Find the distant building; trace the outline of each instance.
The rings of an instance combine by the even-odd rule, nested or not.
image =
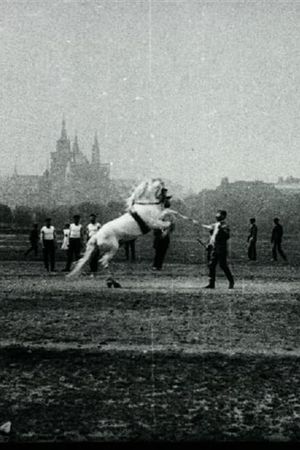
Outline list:
[[[291,176],[290,176],[285,179],[283,177],[279,177],[278,181],[275,184],[276,189],[288,193],[300,193],[300,178],[295,178]]]
[[[130,195],[133,187],[137,185],[137,180],[123,179],[110,179],[110,163],[102,163],[97,135],[95,133],[90,159],[81,151],[77,134],[72,143],[68,137],[65,120],[63,118],[60,136],[56,143],[56,149],[50,153],[50,162],[49,166],[42,175],[19,175],[16,166],[13,175],[0,179],[0,202],[13,208],[20,205],[31,207],[39,206],[50,207],[67,204],[72,205],[84,202],[89,202],[106,204],[111,201],[122,201]],[[168,180],[164,180],[170,194],[175,198],[183,198],[186,192],[181,186]]]
[[[246,181],[242,180],[231,182],[230,183],[227,177],[222,179],[220,185],[216,189],[226,192],[235,190],[241,192],[249,191],[251,190],[257,192],[269,192],[274,191],[275,193],[279,191],[283,194],[295,194],[300,193],[300,178],[295,178],[291,176],[286,178],[280,177],[276,183],[267,183],[259,180],[253,181]]]
[[[266,191],[274,190],[274,183],[269,183],[258,180],[253,181],[239,180],[233,182],[229,182],[229,180],[227,177],[223,177],[221,181],[220,185],[215,189],[224,191],[229,190],[234,190],[242,192],[244,191],[251,190],[261,191],[262,190]]]
[[[20,205],[34,206],[38,205],[45,206],[52,206],[62,204],[74,204],[86,201],[91,201],[99,203],[105,203],[116,194],[113,184],[110,179],[110,164],[106,163],[101,163],[99,144],[96,134],[91,151],[91,160],[89,161],[79,148],[78,138],[76,135],[72,145],[67,135],[65,119],[62,123],[61,135],[56,144],[56,150],[51,153],[50,168],[46,170],[41,176],[37,175],[18,175],[16,168],[13,175],[4,179],[0,182],[0,202],[13,207]]]
[[[50,170],[45,172],[43,175],[44,182],[50,185],[50,197],[56,204],[75,203],[86,201],[90,201],[105,202],[110,193],[110,165],[101,163],[100,160],[100,152],[97,135],[95,135],[91,153],[91,161],[82,153],[79,147],[78,138],[76,134],[72,147],[66,131],[65,121],[63,119],[62,126],[61,135],[56,144],[56,151],[51,153]]]

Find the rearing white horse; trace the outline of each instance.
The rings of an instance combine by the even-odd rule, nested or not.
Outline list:
[[[160,228],[162,230],[168,229],[171,225],[170,221],[163,221],[165,214],[171,211],[164,208],[164,204],[167,190],[163,182],[159,177],[139,184],[127,201],[127,212],[118,218],[108,222],[102,226],[98,232],[90,238],[87,244],[85,253],[77,263],[74,268],[66,277],[71,278],[79,274],[84,265],[88,262],[97,245],[102,255],[100,261],[103,267],[109,269],[109,263],[118,250],[120,241],[128,241],[136,238],[154,229]],[[108,276],[107,283],[108,287],[120,287],[120,284],[114,280],[112,276]]]

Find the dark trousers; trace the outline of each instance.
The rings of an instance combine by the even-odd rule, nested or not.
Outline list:
[[[257,259],[256,246],[256,241],[251,241],[249,242],[248,251],[248,258],[255,261]]]
[[[287,258],[285,254],[282,249],[281,245],[281,241],[275,241],[273,242],[272,251],[272,255],[274,260],[277,261],[277,251],[281,256],[283,259],[283,260],[287,261]]]
[[[227,261],[227,255],[226,251],[221,250],[221,251],[212,250],[208,266],[209,270],[209,284],[214,287],[215,286],[216,272],[216,267],[218,263],[225,274],[230,284],[234,284],[234,280],[231,272],[228,266]]]
[[[50,270],[53,271],[54,271],[55,267],[55,245],[53,240],[44,240],[43,243],[43,250],[44,264],[47,271],[49,271],[49,259],[50,261]]]
[[[169,236],[167,236],[162,238],[160,237],[155,238],[154,242],[155,254],[154,258],[153,267],[158,268],[156,269],[161,269],[165,258],[166,253],[168,249],[170,243],[170,239]]]
[[[134,261],[135,261],[135,240],[125,241],[125,250],[126,260],[129,260],[130,258],[130,250],[131,252],[131,260]]]
[[[39,255],[38,254],[38,242],[34,241],[35,242],[31,242],[31,247],[25,252],[25,256],[26,256],[32,251],[33,251],[35,256]]]
[[[70,238],[69,241],[69,247],[67,253],[67,259],[66,270],[70,270],[73,260],[77,261],[80,257],[81,245],[81,239],[79,238]]]
[[[90,269],[92,273],[96,273],[98,269],[99,252],[99,248],[100,247],[96,246],[91,256],[89,264],[90,265]]]
[[[208,265],[211,257],[211,254],[213,249],[211,245],[207,245],[206,247],[207,257],[207,261]]]

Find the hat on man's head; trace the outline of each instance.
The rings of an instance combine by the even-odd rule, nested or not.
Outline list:
[[[91,216],[89,217],[96,217],[97,215],[93,213],[89,215]]]
[[[80,215],[76,214],[72,217],[75,219],[80,219]]]
[[[222,219],[226,218],[227,214],[228,213],[224,210],[218,210],[216,216],[217,219]]]

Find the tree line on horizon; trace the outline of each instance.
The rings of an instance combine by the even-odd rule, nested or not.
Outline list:
[[[245,189],[237,188],[233,185],[225,189],[204,190],[197,194],[191,195],[182,200],[173,199],[171,207],[189,217],[197,220],[201,223],[212,223],[215,219],[215,214],[218,209],[225,209],[228,214],[228,222],[233,232],[244,232],[248,226],[250,217],[255,217],[261,233],[268,233],[275,217],[279,217],[286,233],[298,233],[300,222],[300,193],[288,194],[275,189],[253,188],[246,187]],[[63,229],[64,225],[72,220],[74,214],[80,214],[82,223],[88,223],[90,214],[97,214],[97,219],[100,223],[104,223],[117,217],[125,212],[125,203],[120,201],[103,204],[88,202],[81,203],[77,205],[60,205],[54,208],[17,206],[13,209],[6,205],[0,203],[0,225],[2,229],[28,230],[33,223],[44,224],[45,218],[50,216],[57,229]],[[180,230],[188,233],[194,226],[192,222],[178,219]]]

